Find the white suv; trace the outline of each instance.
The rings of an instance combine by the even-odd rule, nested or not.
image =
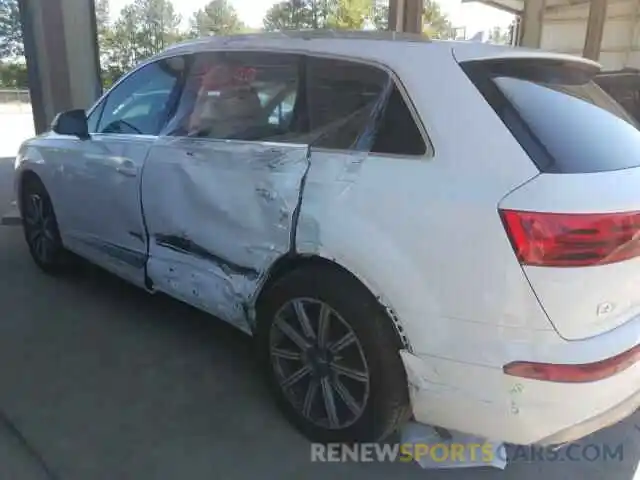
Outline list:
[[[381,440],[412,415],[419,422],[518,444],[554,444],[576,439],[630,415],[640,404],[640,134],[634,121],[591,81],[599,65],[580,58],[471,43],[443,43],[389,34],[298,33],[202,39],[173,47],[128,74],[88,111],[63,112],[54,122],[52,132],[25,142],[16,161],[16,185],[26,239],[36,263],[47,272],[60,272],[72,251],[152,292],[163,292],[208,312],[254,336],[270,385],[286,416],[310,438],[322,441]]]

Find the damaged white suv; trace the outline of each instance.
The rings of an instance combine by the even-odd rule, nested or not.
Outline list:
[[[640,404],[640,134],[633,120],[591,81],[599,65],[579,58],[470,43],[438,43],[415,38],[375,34],[300,33],[203,39],[172,47],[123,78],[89,110],[59,114],[50,132],[23,144],[16,162],[16,186],[26,240],[37,264],[47,272],[59,272],[71,251],[152,292],[162,292],[204,310],[255,336],[270,384],[286,416],[310,438],[321,441],[366,441],[382,439],[412,416],[419,422],[517,444],[554,444],[576,439],[629,416]]]

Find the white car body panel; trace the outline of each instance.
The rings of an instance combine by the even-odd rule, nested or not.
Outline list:
[[[557,210],[559,203],[571,211],[608,208],[637,209],[630,174],[620,172],[619,182],[600,183],[596,175],[542,176],[518,143],[457,64],[453,52],[459,60],[522,57],[583,61],[566,56],[507,50],[474,43],[464,44],[297,37],[283,35],[207,39],[173,47],[156,58],[213,50],[265,50],[338,57],[380,65],[392,71],[426,133],[431,147],[425,157],[401,157],[311,148],[305,146],[167,138],[162,137],[138,150],[122,146],[106,155],[117,168],[117,159],[143,160],[140,198],[129,189],[128,178],[111,173],[114,188],[124,187],[126,194],[114,192],[128,216],[113,220],[106,189],[96,211],[125,230],[114,230],[87,218],[73,192],[91,197],[88,186],[63,187],[81,177],[97,183],[94,169],[75,167],[68,176],[58,150],[80,141],[45,136],[25,143],[17,162],[17,174],[30,169],[41,177],[59,214],[65,244],[126,278],[126,268],[81,247],[74,239],[93,230],[135,249],[133,232],[141,226],[132,208],[137,200],[149,240],[147,270],[155,288],[218,316],[250,334],[252,304],[272,264],[285,255],[319,256],[336,263],[357,276],[386,307],[407,348],[401,353],[406,367],[414,415],[419,421],[508,442],[525,443],[571,440],[619,420],[640,406],[640,363],[606,380],[584,384],[564,384],[521,379],[504,375],[502,367],[509,362],[588,363],[611,358],[639,344],[640,321],[634,285],[638,260],[562,275],[554,269],[523,269],[518,263],[499,216],[498,207],[531,208],[531,187],[538,185],[536,209]],[[609,319],[594,320],[594,305],[612,299],[619,307]],[[596,189],[607,189],[607,206],[600,205]],[[541,306],[528,281],[541,289],[545,298]],[[591,332],[591,338],[569,341],[557,333],[548,313],[566,338],[580,338]]]
[[[246,331],[251,332],[247,314],[251,300],[271,265],[290,251],[295,213],[299,203],[302,180],[308,168],[307,146],[232,141],[179,138],[163,138],[151,149],[150,160],[145,167],[142,188],[143,207],[150,241],[148,272],[155,288],[220,317]]]
[[[525,445],[534,443],[552,445],[573,441],[618,422],[640,408],[640,363],[614,376],[595,382],[570,384],[530,380],[504,375],[502,368],[494,368],[476,363],[459,362],[435,357],[420,357],[402,353],[409,379],[414,415],[419,422],[428,423],[436,417],[441,427],[478,434],[490,439]],[[592,339],[573,342],[560,342],[554,332],[542,332],[525,339],[507,339],[502,337],[492,345],[474,343],[473,348],[502,348],[509,341],[512,347],[510,358],[540,358],[575,363],[589,359],[596,361],[607,358],[628,346],[632,347],[640,341],[640,323],[636,320],[615,331]],[[453,324],[483,337],[500,335],[501,331],[494,328],[467,329],[467,325]]]
[[[51,196],[56,199],[56,213],[64,243],[71,250],[108,269],[139,286],[144,285],[144,267],[146,252],[143,221],[140,205],[140,183],[142,166],[155,137],[119,135],[94,135],[91,141],[77,139],[51,134],[36,140],[34,146],[42,145],[47,153],[42,155],[47,173],[45,183]],[[55,148],[47,147],[55,144]]]
[[[388,304],[406,330],[414,352],[447,357],[453,350],[467,361],[476,362],[493,352],[475,349],[459,349],[460,334],[447,328],[434,330],[430,322],[445,325],[450,319],[519,329],[524,331],[553,329],[530,288],[515,258],[497,211],[497,205],[506,193],[539,173],[510,133],[499,126],[499,119],[486,114],[491,108],[466,85],[468,80],[447,51],[438,61],[441,75],[411,75],[417,60],[408,63],[398,73],[420,117],[437,123],[424,122],[434,149],[433,157],[398,158],[349,152],[312,149],[311,166],[306,182],[298,230],[296,250],[305,254],[318,253],[345,266]],[[483,129],[474,124],[474,112],[488,117]],[[461,116],[453,106],[464,103],[466,114]],[[452,141],[461,131],[465,132],[465,142]],[[486,179],[481,188],[476,185],[479,175]],[[429,111],[438,111],[436,119]]]

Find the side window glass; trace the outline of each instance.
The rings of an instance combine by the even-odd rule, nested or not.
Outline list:
[[[348,61],[311,57],[308,63],[307,83],[308,103],[311,132],[311,145],[328,148],[365,150],[383,154],[422,155],[426,153],[426,145],[419,129],[400,91],[388,74],[380,68]]]
[[[183,57],[174,57],[149,64],[141,68],[115,87],[109,94],[105,102],[104,110],[97,129],[97,133],[157,135],[168,114],[174,91],[178,87],[185,69],[185,61]]]
[[[379,68],[348,61],[312,57],[308,59],[307,79],[307,90],[310,127],[310,143],[315,146],[339,149],[354,149],[360,136],[364,133],[380,103],[390,80],[388,74]]]
[[[419,156],[425,154],[427,150],[424,138],[412,115],[410,110],[396,85],[391,92],[378,125],[371,151],[376,153]]]
[[[299,56],[290,54],[251,52],[209,52],[196,55],[176,114],[168,131],[173,135],[218,139],[290,142],[295,140],[301,130],[298,118]]]
[[[271,113],[268,120],[271,125],[287,128],[292,119],[295,102],[297,95],[297,91],[292,92],[279,92],[274,95],[273,96],[265,93],[261,95],[261,102],[265,108],[268,108]]]

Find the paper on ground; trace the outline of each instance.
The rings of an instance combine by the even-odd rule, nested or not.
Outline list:
[[[444,440],[433,427],[413,422],[409,422],[402,430],[402,443],[412,445],[415,460],[423,469],[442,469],[480,467],[493,467],[501,469],[506,468],[506,450],[504,444],[499,442],[491,442],[484,439],[453,431],[450,431],[452,437]],[[434,447],[431,451],[424,451]],[[487,454],[490,449],[491,454]]]

